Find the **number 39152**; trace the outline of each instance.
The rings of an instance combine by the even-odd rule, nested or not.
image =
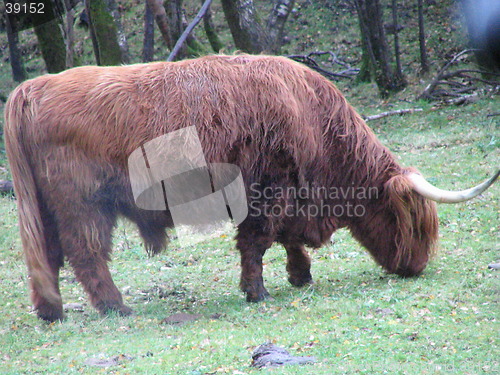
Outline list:
[[[6,2],[5,5],[6,13],[11,14],[43,14],[44,10],[45,4],[41,2],[39,3],[34,2],[24,3]]]

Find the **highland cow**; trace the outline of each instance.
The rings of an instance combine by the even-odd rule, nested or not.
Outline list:
[[[249,210],[247,218],[238,225],[237,246],[241,254],[241,287],[249,301],[259,301],[268,296],[262,277],[262,258],[273,242],[280,242],[286,249],[289,280],[295,287],[311,283],[311,262],[305,246],[320,247],[339,228],[346,227],[386,271],[403,276],[417,275],[423,271],[434,251],[438,237],[438,222],[434,200],[452,203],[469,199],[490,186],[498,175],[477,187],[464,192],[446,192],[429,185],[416,170],[401,167],[332,83],[303,65],[282,57],[238,55],[234,56],[212,56],[172,63],[163,62],[115,67],[79,67],[54,75],[46,75],[24,82],[10,95],[5,112],[5,140],[17,198],[21,237],[28,269],[33,303],[39,317],[48,321],[63,319],[63,312],[58,280],[59,270],[66,258],[96,309],[102,313],[113,311],[126,315],[130,313],[111,277],[107,264],[110,260],[112,231],[120,214],[136,224],[149,252],[158,253],[166,244],[165,229],[174,225],[169,210],[142,210],[135,204],[130,184],[127,160],[133,151],[155,138],[173,131],[195,125],[206,160],[211,163],[229,163],[239,167],[247,190]],[[297,192],[306,189],[306,194],[292,194],[290,188]],[[310,194],[315,188],[323,194]],[[338,194],[327,194],[333,187]],[[348,208],[359,210],[348,215]]]

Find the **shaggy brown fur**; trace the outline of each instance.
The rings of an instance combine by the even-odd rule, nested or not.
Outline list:
[[[207,163],[233,163],[241,168],[251,207],[248,218],[238,227],[237,246],[241,253],[241,286],[249,301],[258,301],[268,295],[262,281],[262,257],[274,240],[282,243],[287,250],[289,281],[298,286],[311,282],[310,259],[303,245],[320,247],[338,227],[347,227],[386,270],[405,276],[416,275],[424,269],[437,241],[437,218],[434,204],[414,193],[402,169],[333,84],[301,64],[279,57],[238,55],[234,56],[213,56],[173,63],[156,63],[116,67],[79,67],[54,75],[46,75],[23,83],[10,95],[5,112],[6,147],[17,195],[21,235],[31,283],[33,303],[40,317],[49,321],[63,318],[57,272],[67,258],[95,307],[102,313],[112,310],[125,314],[129,312],[111,278],[108,267],[112,231],[118,215],[123,215],[137,224],[148,249],[155,254],[166,245],[165,227],[173,226],[169,212],[139,210],[135,205],[128,179],[127,160],[132,151],[154,138],[177,129],[193,125],[197,128]],[[322,187],[375,189],[378,197],[291,197],[256,197],[251,186],[258,191],[281,188]],[[306,216],[294,203],[310,209],[322,205],[344,208],[359,204],[366,211],[359,217],[320,213]],[[285,208],[280,214],[267,215],[261,210],[268,204]]]

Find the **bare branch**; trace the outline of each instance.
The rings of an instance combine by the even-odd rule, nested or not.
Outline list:
[[[471,93],[479,89],[476,84],[480,83],[491,86],[494,88],[500,86],[500,81],[491,79],[486,79],[480,76],[486,74],[492,77],[500,77],[499,73],[490,72],[474,69],[461,69],[454,71],[447,71],[451,66],[459,61],[464,56],[473,52],[479,51],[475,49],[467,49],[457,54],[441,68],[437,75],[418,97],[418,99],[433,100],[442,99],[445,103],[452,104],[466,104],[471,102],[471,98],[463,93]],[[447,89],[438,89],[438,86],[446,86],[450,87]],[[447,100],[446,97],[455,99]]]
[[[146,0],[149,6],[153,12],[155,19],[161,34],[166,43],[168,48],[172,48],[173,43],[171,33],[168,22],[166,12],[161,0]]]
[[[200,10],[193,20],[188,26],[179,38],[167,59],[167,61],[173,61],[183,44],[193,30],[199,23],[203,18],[209,7],[212,1],[213,0],[206,0],[203,4]]]
[[[336,54],[330,51],[318,51],[314,52],[311,52],[306,55],[290,55],[286,57],[302,63],[317,71],[321,74],[329,79],[334,79],[343,78],[352,79],[359,71],[359,69],[350,67],[350,65],[340,60],[336,55]],[[327,55],[331,56],[331,62],[346,68],[348,68],[340,72],[332,72],[325,69],[319,66],[318,62],[314,60],[312,56],[322,56]]]
[[[424,110],[421,108],[414,108],[410,109],[403,109],[385,112],[380,113],[375,115],[363,117],[365,121],[369,121],[378,119],[383,118],[388,116],[397,115],[409,114],[422,111]]]

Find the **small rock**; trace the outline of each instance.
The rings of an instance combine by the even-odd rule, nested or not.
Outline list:
[[[63,305],[63,308],[65,312],[72,311],[84,312],[84,308],[82,304],[80,303],[68,303]]]
[[[378,308],[377,310],[376,308],[376,313],[380,314],[384,316],[390,315],[394,314],[394,311],[392,309],[388,308],[384,308],[382,309]]]
[[[201,318],[203,316],[199,314],[198,314],[176,313],[162,320],[161,323],[166,324],[178,325],[183,324],[187,322],[195,321]]]
[[[409,339],[407,340],[414,341],[418,338],[418,332],[416,332],[412,333],[410,336],[406,337]]]
[[[116,366],[126,361],[129,361],[133,359],[133,358],[127,355],[122,354],[120,355],[109,358],[95,357],[86,359],[84,363],[84,364],[88,366],[99,367],[107,367]]]
[[[284,365],[304,364],[313,363],[317,360],[313,357],[303,357],[291,356],[288,351],[275,345],[271,343],[266,343],[261,345],[255,349],[252,355],[252,362],[251,366],[260,368],[265,367],[276,367]]]

